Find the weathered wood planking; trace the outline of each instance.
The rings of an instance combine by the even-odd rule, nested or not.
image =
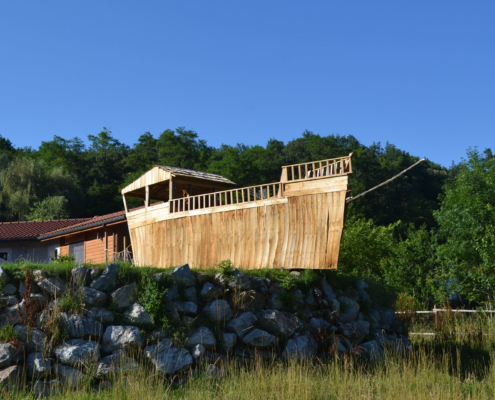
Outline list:
[[[188,263],[195,268],[206,268],[230,258],[236,266],[247,269],[272,268],[290,268],[333,269],[337,268],[343,226],[347,184],[338,181],[339,190],[327,187],[327,193],[312,193],[313,189],[305,188],[311,194],[300,194],[277,200],[263,200],[240,207],[236,205],[169,214],[166,206],[155,209],[141,210],[128,214],[128,223],[133,247],[135,264],[142,266],[168,267]]]

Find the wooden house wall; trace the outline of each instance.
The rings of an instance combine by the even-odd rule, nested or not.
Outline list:
[[[290,197],[283,203],[273,204],[268,201],[260,206],[167,219],[156,222],[151,219],[149,223],[134,223],[128,216],[128,220],[136,265],[143,266],[167,267],[181,265],[186,263],[195,268],[205,268],[210,267],[226,259],[230,259],[236,266],[246,269],[273,268],[288,268],[337,269],[343,227],[346,193],[346,186],[331,192],[301,195]]]

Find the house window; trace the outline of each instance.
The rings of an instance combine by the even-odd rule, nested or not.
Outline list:
[[[48,247],[48,259],[47,261],[49,262],[56,259],[60,256],[60,246],[57,244]]]
[[[8,261],[8,252],[0,252],[0,259],[5,260],[3,261]]]

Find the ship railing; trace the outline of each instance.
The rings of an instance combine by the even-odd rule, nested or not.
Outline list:
[[[179,198],[170,200],[169,205],[169,212],[171,213],[197,210],[216,207],[249,203],[281,197],[282,193],[282,187],[281,183],[272,183],[268,184],[248,187],[204,194]]]
[[[283,166],[282,171],[281,182],[289,182],[332,177],[330,176],[346,175],[352,173],[352,163],[351,161],[353,152],[348,156],[339,158],[324,160],[310,162],[298,164]]]

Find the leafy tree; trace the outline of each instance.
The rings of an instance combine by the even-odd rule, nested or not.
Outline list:
[[[49,196],[42,201],[34,203],[34,206],[30,208],[30,212],[27,216],[27,220],[35,221],[52,220],[61,219],[65,219],[69,217],[69,213],[67,211],[68,203],[67,199],[63,196]]]
[[[495,158],[488,148],[484,153],[474,150],[468,150],[468,159],[463,161],[459,167],[455,178],[445,185],[441,199],[441,208],[434,213],[439,226],[438,234],[442,242],[439,248],[439,256],[447,271],[454,280],[454,288],[471,300],[494,299],[495,269],[492,260],[491,252],[493,241],[493,226],[495,226],[495,215],[493,208],[495,201]]]

